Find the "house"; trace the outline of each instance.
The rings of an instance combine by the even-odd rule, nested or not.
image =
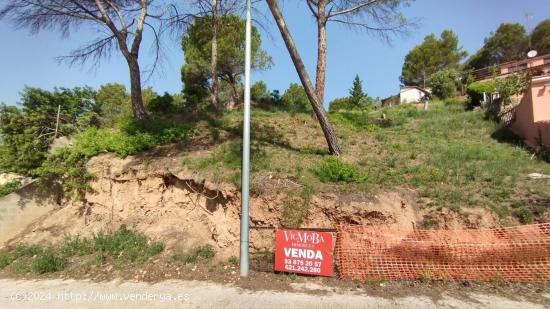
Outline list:
[[[510,74],[522,72],[528,70],[528,69],[534,72],[534,75],[546,75],[550,74],[550,54],[545,54],[537,57],[529,58],[515,61],[511,61],[501,64],[496,67],[496,72],[499,77],[504,77]],[[492,79],[495,69],[492,67],[488,67],[480,69],[471,72],[475,80],[479,81]]]
[[[403,86],[400,90],[399,96],[399,100],[400,104],[415,103],[421,102],[428,98],[430,94],[431,93],[427,90],[420,87],[414,86]]]
[[[527,145],[536,149],[543,147],[550,149],[550,76],[541,76],[532,78],[531,85],[523,95],[519,103],[504,113],[510,114],[510,118],[507,122],[510,129],[517,135],[522,137]]]
[[[497,67],[497,74],[496,78],[504,78],[512,74],[520,74],[529,72],[531,77],[530,84],[524,93],[516,98],[516,103],[509,106],[500,107],[499,117],[501,122],[508,126],[509,129],[522,138],[528,146],[537,149],[544,147],[550,149],[550,53],[537,57],[504,63]],[[473,72],[477,80],[485,80],[494,78],[486,73],[492,69],[487,68]],[[487,94],[489,105],[492,102],[498,102],[498,93]]]

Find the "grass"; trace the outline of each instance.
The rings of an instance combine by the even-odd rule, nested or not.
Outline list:
[[[415,190],[425,205],[446,208],[459,212],[463,207],[485,207],[494,211],[504,220],[513,216],[522,222],[531,222],[543,214],[550,205],[550,195],[547,180],[531,181],[526,179],[526,175],[533,172],[550,174],[550,164],[539,157],[533,155],[513,138],[504,134],[498,124],[485,119],[482,111],[465,111],[464,104],[456,100],[448,100],[444,102],[432,102],[428,111],[411,106],[398,106],[371,112],[330,113],[329,117],[333,124],[341,142],[343,156],[338,159],[326,156],[326,147],[322,133],[316,121],[306,114],[290,114],[282,112],[253,111],[252,118],[252,174],[271,172],[287,175],[299,181],[302,177],[310,179],[313,190],[318,190],[327,184],[346,190],[375,192],[403,187]],[[240,145],[238,141],[242,120],[240,112],[226,114],[216,126],[220,136],[230,136],[214,143],[213,151],[204,156],[190,159],[185,164],[216,181],[232,181],[239,185],[240,177]],[[292,215],[289,206],[286,212],[289,218],[294,217],[299,218],[304,211],[299,209]],[[523,201],[525,210],[511,209],[515,201]],[[289,195],[297,195],[296,190],[279,189]],[[299,201],[289,200],[287,205],[300,205]],[[299,219],[290,224],[295,226]]]
[[[214,248],[211,245],[207,244],[193,248],[190,252],[181,252],[177,253],[172,256],[173,261],[180,263],[187,264],[193,264],[199,262],[205,262],[209,261],[214,258],[215,254]]]
[[[116,267],[142,263],[159,254],[164,250],[164,244],[159,242],[150,242],[143,235],[129,229],[123,225],[119,230],[111,234],[99,233],[90,238],[82,238],[75,236],[66,236],[64,240],[55,246],[45,247],[34,245],[21,244],[10,250],[0,251],[0,270],[9,266],[14,273],[33,273],[40,274],[61,271],[69,265],[72,257],[87,256],[93,256],[96,263],[100,265],[106,262],[110,262]]]

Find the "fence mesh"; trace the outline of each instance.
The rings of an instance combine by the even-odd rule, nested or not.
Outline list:
[[[412,231],[394,230],[377,227],[367,226],[341,225],[337,226],[336,257],[341,277],[358,280],[374,279],[379,280],[404,280],[419,279],[444,280],[478,280],[482,281],[493,280],[518,281],[548,281],[550,277],[550,223],[503,228],[473,230],[416,230]]]

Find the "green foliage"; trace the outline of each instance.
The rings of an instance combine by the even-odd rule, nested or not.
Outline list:
[[[514,214],[519,220],[522,224],[528,224],[532,223],[534,219],[534,215],[532,211],[524,207],[521,207],[514,212]]]
[[[303,87],[295,83],[291,83],[288,88],[283,94],[281,100],[284,107],[287,110],[295,111],[300,112],[304,112],[311,111],[311,106],[309,100],[305,91]]]
[[[444,30],[439,39],[433,34],[426,36],[421,44],[418,45],[407,54],[402,68],[401,81],[406,85],[414,85],[423,86],[433,74],[443,69],[458,69],[460,61],[468,54],[459,47],[458,39],[452,30]]]
[[[145,236],[129,229],[123,224],[115,234],[105,234],[100,232],[93,237],[94,248],[98,255],[104,257],[107,255],[114,259],[114,264],[118,266],[125,264],[138,263],[144,262],[151,257],[160,253],[164,248],[164,244],[157,242],[149,244]]]
[[[478,69],[488,67],[492,65],[523,58],[526,52],[526,48],[529,44],[529,38],[523,26],[518,23],[513,24],[507,23],[503,23],[498,28],[491,36],[485,39],[484,46],[467,60],[465,64],[465,68]]]
[[[350,103],[350,99],[349,97],[346,97],[342,98],[337,98],[329,102],[329,111],[332,112],[336,112],[345,110],[349,110],[352,104]]]
[[[182,142],[186,140],[191,130],[182,124],[163,121],[153,121],[139,122],[129,119],[121,122],[119,130],[90,128],[75,137],[75,145],[71,148],[64,147],[58,149],[48,157],[36,171],[35,176],[39,177],[39,183],[44,187],[57,186],[74,198],[79,196],[88,189],[88,182],[93,176],[86,171],[85,164],[92,156],[102,152],[113,152],[122,157],[135,154],[141,151],[149,149],[156,145],[174,142]]]
[[[0,105],[0,135],[2,139],[0,146],[0,170],[14,172],[26,175],[32,175],[34,169],[40,166],[47,156],[47,151],[50,144],[54,139],[58,107],[60,107],[60,121],[57,136],[67,136],[87,129],[98,124],[98,114],[99,108],[95,100],[96,93],[90,87],[68,89],[61,88],[50,91],[27,87],[22,91],[21,108],[13,106]]]
[[[36,245],[30,245],[22,244],[10,251],[0,251],[0,269],[12,264],[15,272],[34,272],[40,274],[60,271],[66,267],[73,256],[81,256],[94,255],[97,262],[101,264],[107,260],[112,261],[115,266],[145,262],[150,258],[161,253],[164,249],[164,244],[161,242],[150,242],[141,234],[129,229],[124,224],[114,234],[108,234],[101,232],[95,235],[91,238],[83,238],[71,236],[66,236],[63,242],[56,246],[48,247],[43,247]]]
[[[163,114],[173,113],[177,111],[179,106],[176,104],[179,103],[175,101],[173,96],[166,92],[161,96],[157,96],[148,101],[146,101],[145,105],[146,109],[154,113]]]
[[[209,244],[204,245],[196,247],[188,253],[177,253],[172,256],[173,260],[184,264],[197,263],[198,261],[202,261],[206,262],[212,259],[215,255],[214,248]]]
[[[470,104],[474,106],[476,106],[480,105],[482,100],[483,100],[483,93],[488,93],[490,94],[494,92],[494,84],[492,81],[480,82],[482,81],[478,82],[474,82],[469,85],[467,89],[467,93],[470,99]]]
[[[423,219],[421,223],[421,227],[424,229],[430,229],[437,226],[438,222],[437,219],[430,215],[424,215]]]
[[[13,254],[4,250],[1,250],[0,253],[0,270],[5,268],[6,266],[10,265],[13,261]]]
[[[356,166],[342,161],[338,158],[332,156],[325,159],[318,167],[314,169],[314,172],[317,176],[322,182],[333,182],[338,183],[342,182],[344,183],[353,182],[359,180],[359,172]]]
[[[262,81],[258,81],[251,86],[251,88],[250,92],[252,101],[253,101],[261,106],[267,106],[274,105],[275,102],[272,99],[271,93],[268,90],[266,83]]]
[[[362,87],[361,82],[358,75],[355,76],[352,87],[349,91],[350,95],[349,97],[339,98],[332,100],[329,104],[329,111],[334,112],[342,111],[361,110],[368,110],[372,108],[376,103],[374,99],[362,91]]]
[[[238,266],[239,264],[239,260],[236,256],[232,256],[228,258],[228,262],[232,265],[234,266]]]
[[[14,180],[1,185],[0,186],[0,197],[1,197],[5,196],[15,191],[20,188],[21,184],[19,181],[15,180]]]
[[[493,81],[495,91],[498,92],[499,96],[502,100],[504,104],[511,104],[511,98],[516,95],[524,93],[530,83],[531,78],[528,76],[520,76],[516,74],[512,74],[503,78],[498,78]]]
[[[132,111],[130,95],[127,93],[126,88],[123,84],[115,83],[109,83],[100,86],[96,96],[97,103],[99,107],[102,123],[109,126],[114,124],[120,117],[129,117],[132,115]]]
[[[550,53],[550,19],[545,19],[538,24],[533,31],[531,35],[531,39],[532,47],[537,51],[539,55],[542,55]]]
[[[432,89],[432,93],[437,97],[441,99],[444,99],[452,97],[456,95],[457,89],[459,82],[459,72],[454,69],[444,69],[432,74],[429,80],[429,84]]]
[[[185,63],[182,68],[182,80],[184,84],[184,94],[187,106],[192,109],[201,107],[209,93],[210,82],[212,78],[210,70],[212,29],[212,16],[196,17],[193,24],[187,28],[186,34],[182,39],[182,46],[185,56]],[[239,76],[243,74],[245,40],[245,21],[236,15],[218,16],[218,30],[217,35],[218,53],[217,64],[218,72],[216,77],[226,81],[232,90],[233,101],[239,97],[237,92]],[[261,37],[256,27],[252,26],[252,69],[268,69],[271,64],[271,58],[261,47]]]
[[[359,75],[356,75],[354,79],[352,87],[349,91],[349,102],[352,106],[357,107],[358,107],[363,99],[366,95],[363,91],[362,88],[362,82],[359,77]]]
[[[54,272],[64,269],[67,263],[67,260],[51,249],[46,249],[39,253],[34,259],[32,265],[32,270],[37,273],[40,274]]]

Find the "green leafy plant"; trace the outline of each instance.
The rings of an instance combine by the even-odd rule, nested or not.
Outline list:
[[[20,181],[16,180],[14,180],[1,185],[0,186],[0,197],[6,196],[7,195],[15,191],[21,187],[21,185]]]
[[[359,174],[358,170],[356,166],[342,161],[338,158],[334,157],[327,157],[318,167],[314,169],[314,172],[321,181],[326,182],[353,182],[359,180]]]
[[[67,260],[51,249],[44,250],[35,257],[33,261],[32,266],[33,271],[39,274],[54,272],[64,269],[67,263]]]
[[[469,96],[470,100],[470,105],[472,106],[476,106],[480,105],[482,100],[483,100],[483,93],[488,93],[490,94],[494,92],[494,83],[490,81],[483,82],[479,81],[481,82],[474,82],[469,85],[467,89],[467,95]]]

